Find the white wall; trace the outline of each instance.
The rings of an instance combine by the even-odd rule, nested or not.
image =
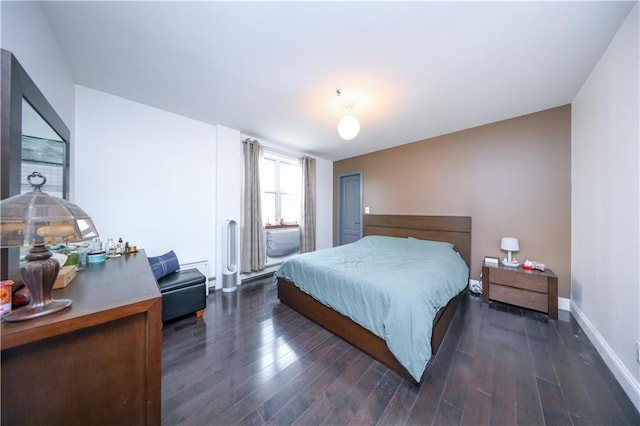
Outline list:
[[[0,44],[2,48],[11,51],[70,130],[71,138],[71,169],[73,169],[74,151],[74,105],[75,99],[73,78],[42,9],[38,2],[10,2],[0,1],[1,21]],[[74,201],[74,181],[71,177],[70,188],[70,199]]]
[[[0,5],[2,11],[1,42],[2,48],[11,51],[25,69],[35,83],[63,120],[69,129],[73,129],[74,121],[74,84],[72,76],[51,29],[38,2],[9,2],[3,1]]]
[[[572,103],[572,310],[587,333],[635,405],[640,410],[640,366],[636,361],[636,342],[640,340],[640,181],[639,171],[640,165],[639,82],[640,76],[639,7],[637,3]]]
[[[241,199],[242,177],[242,152],[241,135],[239,131],[221,126],[217,126],[217,160],[216,167],[217,171],[216,190],[217,194],[216,209],[216,227],[218,234],[216,241],[216,251],[217,255],[216,264],[216,288],[220,289],[222,285],[222,276],[223,272],[222,261],[222,252],[226,249],[224,243],[224,226],[227,220],[235,220],[238,225],[238,243],[241,241]],[[240,283],[239,265],[240,261],[240,244],[237,245],[236,258],[238,267],[237,284]]]
[[[211,125],[81,86],[76,86],[76,127],[74,176],[76,180],[76,203],[91,215],[104,243],[110,237],[116,240],[120,237],[134,245],[145,249],[148,256],[160,255],[170,250],[175,251],[181,263],[208,260],[211,277],[215,272],[215,202],[216,175],[215,162],[216,127]]]

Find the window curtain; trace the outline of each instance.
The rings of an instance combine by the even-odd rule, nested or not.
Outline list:
[[[301,158],[302,190],[302,207],[300,229],[300,249],[301,253],[315,251],[316,245],[316,159],[308,156]]]
[[[262,151],[260,144],[256,140],[246,139],[243,143],[243,208],[241,272],[246,272],[259,271],[265,268],[265,249],[264,232],[262,224],[261,198],[259,164]]]

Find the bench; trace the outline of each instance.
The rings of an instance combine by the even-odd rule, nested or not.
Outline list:
[[[197,317],[202,317],[206,306],[206,277],[195,268],[190,269],[180,270],[164,276],[157,281],[162,297],[162,322],[190,314],[195,312]]]

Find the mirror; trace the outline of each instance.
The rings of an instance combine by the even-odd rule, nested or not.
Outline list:
[[[42,118],[24,98],[22,102],[21,166],[20,193],[30,192],[32,188],[27,182],[27,178],[32,172],[37,171],[41,173],[48,179],[44,188],[45,192],[53,196],[67,199],[66,183],[64,177],[64,170],[66,143]]]
[[[26,176],[36,170],[47,176],[47,185],[42,189],[51,195],[68,199],[69,177],[69,156],[70,131],[12,53],[3,49],[0,52],[1,75],[0,82],[0,119],[2,127],[0,165],[1,165],[0,198],[3,199],[32,190],[26,181]],[[19,275],[19,249],[1,249],[0,254],[0,265],[1,279],[11,279],[17,282],[21,281]]]

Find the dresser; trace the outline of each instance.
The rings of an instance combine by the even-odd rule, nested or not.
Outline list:
[[[530,270],[519,268],[509,268],[501,265],[495,266],[490,266],[485,263],[482,269],[482,285],[483,301],[488,302],[492,300],[498,301],[546,313],[553,319],[558,319],[558,300],[557,277],[550,268],[544,271]]]
[[[48,425],[95,424],[160,425],[161,396],[161,296],[144,252],[107,260],[100,264],[89,264],[86,270],[78,271],[76,277],[66,288],[53,291],[53,298],[70,298],[73,302],[71,307],[61,312],[33,320],[15,323],[3,322],[0,327],[1,359],[1,421],[2,425],[37,424]]]

